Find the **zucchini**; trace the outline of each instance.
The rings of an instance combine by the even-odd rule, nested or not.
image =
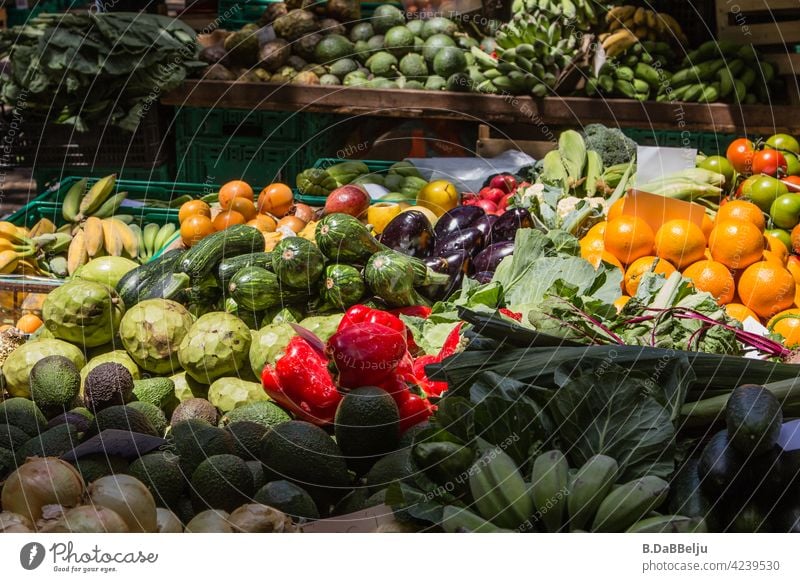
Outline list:
[[[295,290],[289,291],[281,285],[277,275],[261,267],[252,266],[241,269],[231,280],[228,287],[228,291],[240,309],[255,311],[262,311],[306,299],[305,295],[301,295]]]
[[[265,242],[262,234],[258,229],[244,225],[236,225],[207,236],[186,252],[179,263],[178,270],[187,274],[194,280],[198,280],[213,271],[221,261],[227,258],[252,253],[258,251],[263,251]]]
[[[217,271],[217,277],[220,284],[223,288],[227,288],[230,281],[236,273],[244,267],[255,266],[261,267],[271,271],[272,267],[272,253],[264,252],[256,252],[227,258],[220,262]]]
[[[184,273],[166,272],[161,275],[153,279],[145,286],[140,291],[139,297],[141,302],[147,299],[175,299],[183,294],[184,290],[190,286],[190,277]]]
[[[337,264],[327,266],[319,292],[320,302],[319,310],[323,311],[336,309],[345,310],[357,303],[364,295],[366,288],[364,281],[358,269],[349,265]]]
[[[315,232],[315,239],[320,251],[329,259],[340,263],[364,265],[373,254],[388,248],[377,241],[359,220],[349,215],[341,213],[335,213],[326,216],[318,222]]]
[[[276,246],[272,254],[272,264],[274,273],[281,285],[297,289],[307,290],[310,295],[322,275],[325,265],[325,258],[318,248],[311,242],[303,238],[295,236],[283,239]]]
[[[422,262],[395,251],[388,250],[376,253],[370,258],[365,269],[365,279],[371,291],[382,299],[391,307],[400,307],[418,305],[429,305],[428,301],[417,292],[415,285],[426,285],[447,284],[450,279],[448,275],[436,273],[431,270]]]
[[[186,251],[179,248],[166,252],[156,259],[144,265],[138,267],[125,274],[119,281],[116,288],[125,306],[129,308],[139,302],[142,291],[149,284],[166,272],[172,272]]]

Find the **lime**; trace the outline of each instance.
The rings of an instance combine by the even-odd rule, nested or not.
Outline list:
[[[800,154],[800,142],[795,138],[787,134],[780,133],[774,135],[767,139],[766,144],[774,149],[781,151],[788,151],[796,154]]]

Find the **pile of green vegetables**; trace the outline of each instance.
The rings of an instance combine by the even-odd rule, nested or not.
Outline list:
[[[25,102],[25,115],[42,114],[57,122],[74,125],[78,131],[86,131],[92,122],[109,123],[131,131],[136,129],[150,99],[179,86],[192,70],[205,64],[196,60],[199,52],[195,32],[179,20],[150,14],[126,13],[100,13],[41,14],[24,25],[0,32],[0,58],[9,56],[11,67],[2,77],[2,101],[12,106]]]

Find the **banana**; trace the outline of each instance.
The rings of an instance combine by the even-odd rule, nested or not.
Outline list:
[[[599,506],[611,489],[617,477],[618,471],[618,464],[614,459],[605,455],[595,455],[586,461],[576,474],[571,484],[567,501],[570,529],[585,529],[589,524]]]
[[[613,57],[622,53],[638,41],[638,39],[634,33],[627,29],[623,29],[616,32],[603,41],[602,46],[608,57]]]
[[[102,219],[112,217],[120,207],[122,203],[127,197],[127,192],[120,192],[108,198],[92,215]]]
[[[649,32],[647,28],[648,27],[641,25],[643,26],[637,26],[633,31],[636,37],[640,40],[646,40]]]
[[[512,531],[499,528],[493,524],[467,509],[449,505],[444,508],[442,520],[442,527],[446,533],[459,533],[463,532],[478,533],[509,533]]]
[[[73,236],[68,233],[58,232],[53,235],[55,237],[53,241],[47,244],[44,248],[49,254],[56,254],[65,252],[69,249]]]
[[[0,252],[0,274],[10,274],[16,272],[20,259],[20,255],[15,250],[5,250]]]
[[[534,506],[540,515],[542,521],[549,532],[558,532],[564,524],[564,511],[567,504],[566,495],[568,487],[569,471],[569,465],[563,454],[556,449],[537,456],[534,462],[531,477],[531,494]]]
[[[83,229],[79,229],[73,237],[68,250],[67,261],[67,269],[69,275],[73,275],[77,269],[87,263],[89,258],[86,249],[85,235]]]
[[[148,254],[151,255],[157,250],[156,245],[156,241],[160,232],[160,226],[154,223],[148,223],[143,230],[143,236],[145,244],[145,248]]]
[[[133,215],[127,214],[114,214],[113,218],[122,222],[128,225],[132,225],[134,220],[135,219]]]
[[[129,229],[132,231],[136,238],[139,251],[137,257],[143,257],[146,253],[146,251],[143,240],[143,234],[140,226],[134,223],[128,225]]]
[[[52,234],[56,232],[56,225],[50,220],[46,218],[41,218],[31,229],[29,235],[31,238],[35,238],[37,236],[45,234]]]
[[[626,530],[626,533],[706,533],[708,530],[704,518],[693,518],[676,515],[660,515],[641,520],[635,523]]]
[[[632,5],[626,5],[622,6],[615,6],[608,11],[605,18],[607,24],[614,20],[624,21],[635,14],[637,7]]]
[[[81,201],[86,191],[87,179],[84,178],[72,185],[66,194],[62,203],[62,217],[68,222],[76,222]]]
[[[156,237],[155,238],[155,242],[153,250],[153,254],[154,254],[163,248],[169,241],[177,230],[177,227],[171,223],[167,223],[160,228]]]
[[[657,14],[652,10],[647,10],[646,15],[646,26],[651,30],[655,31],[658,29],[657,18]]]
[[[635,26],[640,26],[645,25],[647,17],[646,16],[646,9],[643,7],[638,7],[634,13],[633,17]]]
[[[672,33],[680,44],[688,44],[688,40],[679,23],[671,15],[664,13],[658,13],[658,21],[663,24],[662,32],[666,32],[667,29]]]
[[[531,517],[534,507],[525,482],[514,460],[499,447],[486,449],[470,470],[469,487],[476,506],[481,516],[499,527],[512,529],[520,527]]]
[[[116,183],[116,173],[98,180],[89,190],[80,202],[78,215],[78,219],[82,219],[87,216],[92,214],[103,206],[103,204],[109,197],[113,191]]]
[[[599,506],[592,525],[592,531],[607,532],[622,532],[645,516],[661,504],[667,497],[669,490],[669,484],[662,479],[652,476],[647,476],[629,482],[614,489],[603,500]]]
[[[107,220],[112,223],[120,238],[125,252],[129,258],[134,259],[139,255],[138,235],[131,229],[129,225],[115,218],[112,218]]]
[[[104,234],[103,223],[101,219],[94,216],[89,216],[85,221],[83,225],[85,240],[86,252],[91,259],[96,256],[104,249]]]
[[[103,219],[102,222],[105,249],[108,254],[112,256],[121,256],[123,252],[124,248],[121,235],[117,229],[115,223],[108,219]]]

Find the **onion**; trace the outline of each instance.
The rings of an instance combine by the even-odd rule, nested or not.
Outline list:
[[[220,510],[206,510],[196,515],[186,526],[185,533],[234,533],[228,520],[229,516],[227,512]]]
[[[72,465],[54,457],[30,459],[7,478],[3,488],[0,503],[5,511],[16,513],[23,516],[33,524],[42,517],[42,508],[47,505],[57,504],[66,507],[75,507],[80,503],[85,487],[83,480],[78,472]]]
[[[235,532],[240,533],[281,533],[294,531],[292,520],[285,514],[271,507],[260,504],[246,504],[236,509],[230,516],[229,520]]]
[[[289,227],[293,233],[298,233],[306,226],[306,222],[296,216],[286,216],[279,220],[277,224],[277,231],[283,227]]]
[[[91,483],[88,489],[88,498],[93,505],[97,505],[111,509],[117,513],[127,525],[130,532],[134,533],[138,532],[153,533],[157,532],[157,520],[155,503],[151,493],[143,483],[131,476],[122,474],[104,476]]]
[[[292,206],[287,214],[290,215],[295,216],[304,222],[307,223],[314,219],[315,213],[313,209],[308,205],[299,203]]]
[[[183,528],[182,524],[175,514],[168,509],[162,508],[157,508],[157,529],[158,533],[183,533]]]
[[[28,518],[22,515],[8,511],[0,512],[0,533],[18,533],[33,532],[33,524]]]
[[[129,527],[118,513],[106,507],[85,505],[74,508],[65,513],[62,518],[39,529],[40,533],[129,533]]]

